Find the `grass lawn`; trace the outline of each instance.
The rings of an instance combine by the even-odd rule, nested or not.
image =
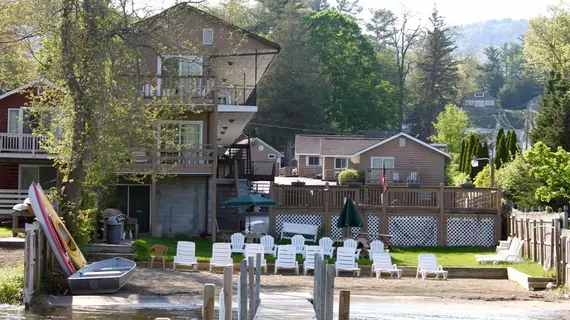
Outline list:
[[[540,264],[525,259],[525,262],[521,264],[517,264],[507,265],[530,276],[541,277],[549,277],[556,278],[556,273],[554,269],[550,269],[546,271],[544,269]]]
[[[0,227],[0,238],[3,238],[12,237],[12,231],[11,227]]]

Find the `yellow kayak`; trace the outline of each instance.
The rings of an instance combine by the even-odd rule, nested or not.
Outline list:
[[[43,190],[38,184],[40,191],[40,195],[43,203],[46,208],[55,228],[57,234],[63,244],[72,263],[76,269],[80,269],[87,265],[86,259],[84,257],[76,243],[63,223],[55,211],[55,210],[46,196]]]

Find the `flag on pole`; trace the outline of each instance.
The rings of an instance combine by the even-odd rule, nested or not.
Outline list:
[[[383,193],[385,194],[388,190],[388,185],[386,177],[385,165],[383,163],[382,173],[381,178],[383,186]]]

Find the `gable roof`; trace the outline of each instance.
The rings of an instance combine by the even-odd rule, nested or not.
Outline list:
[[[264,141],[261,139],[257,137],[256,137],[252,139],[251,139],[250,143],[252,143],[255,141],[256,141],[264,145],[268,148],[274,151],[276,155],[280,157],[284,157],[284,154],[283,154]]]
[[[343,137],[329,138],[321,139],[321,143],[320,150],[322,156],[349,156],[363,149],[371,146],[381,141],[382,139],[357,138],[351,137],[345,138]]]
[[[5,98],[9,96],[20,92],[34,86],[38,84],[43,84],[59,90],[63,90],[58,86],[54,83],[46,79],[40,78],[38,78],[27,84],[17,88],[4,93],[0,95],[0,100]]]
[[[440,154],[448,158],[451,158],[450,154],[447,153],[441,150],[430,144],[420,140],[407,134],[403,132],[400,132],[400,133],[389,138],[381,141],[369,147],[363,149],[359,151],[352,155],[350,156],[356,156],[373,149],[386,143],[401,137],[404,137],[413,141],[419,144]]]
[[[351,138],[358,139],[364,139],[365,137],[356,135],[352,136],[330,135],[306,135],[300,134],[295,136],[295,155],[321,155],[321,140],[328,138],[335,139],[347,139]]]

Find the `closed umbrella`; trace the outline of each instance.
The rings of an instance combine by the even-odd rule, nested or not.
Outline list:
[[[222,204],[227,207],[244,208],[250,207],[252,212],[254,207],[269,207],[277,205],[275,201],[271,199],[256,195],[250,195],[246,195],[234,198],[227,201]],[[251,211],[248,215],[249,221],[249,232],[251,232]]]
[[[363,223],[358,211],[357,207],[353,200],[348,196],[339,217],[337,221],[337,227],[343,229],[343,234],[348,233],[346,228],[351,228],[356,227],[363,228]]]

